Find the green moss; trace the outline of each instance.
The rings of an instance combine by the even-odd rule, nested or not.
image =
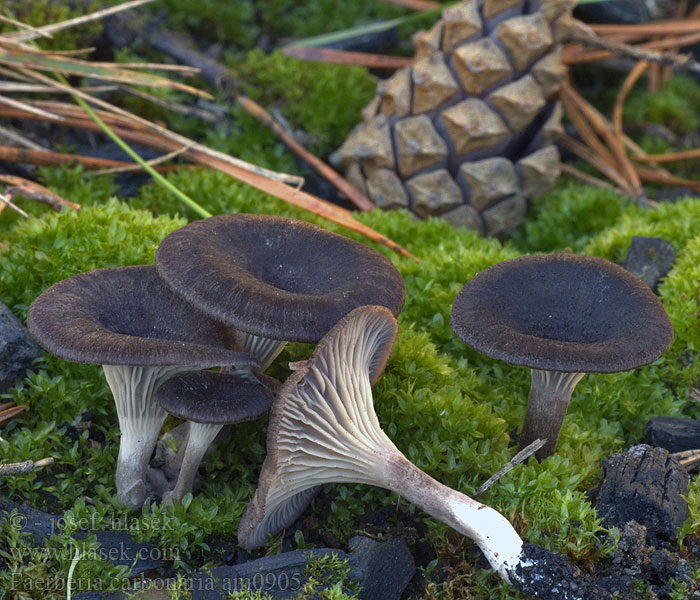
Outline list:
[[[376,83],[364,68],[340,65],[321,64],[288,57],[280,52],[267,55],[257,49],[246,55],[244,61],[234,66],[242,82],[244,91],[268,110],[278,108],[294,127],[299,127],[319,140],[309,148],[314,152],[324,154],[340,146],[349,131],[360,119],[360,111],[376,93]]]
[[[624,117],[625,122],[644,123],[653,123],[663,125],[680,134],[697,129],[700,125],[700,86],[691,76],[673,75],[659,91],[652,93],[642,90],[641,86],[637,86],[625,104]]]
[[[622,263],[633,236],[650,236],[663,238],[671,243],[675,248],[677,252],[681,251],[690,238],[696,235],[697,231],[696,225],[697,217],[700,213],[700,198],[688,198],[677,202],[660,204],[657,209],[647,209],[631,208],[624,212],[617,223],[613,226],[603,230],[588,243],[584,249],[585,253],[603,257],[617,263]]]
[[[673,269],[661,284],[659,292],[674,327],[674,339],[666,356],[666,377],[676,385],[681,393],[691,387],[700,387],[700,362],[698,358],[700,350],[700,278],[700,235],[697,235],[686,244]],[[700,411],[693,411],[700,416]]]
[[[610,190],[602,189],[589,186],[568,177],[562,175],[554,190],[534,200],[529,215],[521,227],[513,235],[512,241],[522,252],[549,252],[560,251],[567,247],[576,252],[582,252],[592,236],[596,235],[601,229],[615,222],[626,211],[632,210],[627,199]]]

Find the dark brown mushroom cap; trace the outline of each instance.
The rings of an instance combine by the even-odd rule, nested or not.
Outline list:
[[[63,359],[80,363],[133,366],[187,366],[208,367],[238,364],[255,364],[250,355],[227,350],[227,329],[201,313],[173,292],[160,279],[153,265],[100,269],[80,274],[54,284],[37,298],[29,309],[27,321],[30,332],[45,349]]]
[[[195,371],[174,376],[161,385],[154,394],[155,401],[167,412],[179,418],[199,423],[216,424],[235,424],[259,418],[268,413],[273,399],[272,392],[252,375],[246,375],[208,371]]]
[[[170,286],[190,302],[214,318],[242,331],[279,340],[316,342],[341,318],[356,307],[366,305],[383,305],[397,315],[405,300],[405,286],[399,273],[388,259],[369,247],[305,222],[264,215],[235,214],[212,217],[191,223],[167,236],[161,243],[156,254],[156,265],[161,276]]]
[[[597,257],[562,253],[547,255],[533,255],[505,261],[491,266],[467,282],[454,301],[451,320],[453,331],[465,344],[489,356],[513,364],[537,369],[567,372],[617,372],[636,368],[653,362],[666,350],[673,336],[672,325],[661,303],[641,280],[618,265]]]

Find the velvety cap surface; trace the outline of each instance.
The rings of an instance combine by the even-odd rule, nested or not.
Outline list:
[[[171,287],[193,304],[214,318],[242,331],[279,340],[316,342],[340,319],[354,308],[365,305],[382,305],[398,315],[405,301],[405,287],[401,276],[388,259],[369,247],[305,222],[264,215],[237,214],[216,216],[191,223],[167,236],[161,243],[156,254],[156,265],[161,276]]]
[[[600,258],[566,253],[528,256],[502,262],[488,268],[476,276],[464,286],[454,301],[451,320],[453,331],[464,343],[489,356],[514,364],[538,369],[571,372],[614,372],[628,370],[651,363],[666,350],[673,336],[672,326],[662,305],[650,289],[637,277],[619,266]]]
[[[27,320],[30,332],[45,349],[63,359],[80,363],[133,366],[172,366],[176,365],[206,367],[253,363],[249,355],[227,350],[227,328],[202,314],[173,292],[160,280],[154,265],[100,269],[80,274],[55,284],[39,296],[30,307]]]
[[[224,373],[211,371],[195,371],[174,376],[162,384],[155,393],[154,398],[163,409],[176,417],[200,423],[217,424],[234,424],[259,418],[268,413],[273,399],[272,392],[251,374]]]

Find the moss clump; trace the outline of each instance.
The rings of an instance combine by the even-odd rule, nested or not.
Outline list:
[[[663,203],[656,209],[642,209],[635,207],[631,207],[622,214],[614,226],[604,229],[589,242],[584,249],[585,253],[599,256],[620,264],[623,262],[633,236],[650,236],[663,238],[671,243],[679,253],[687,242],[695,236],[697,232],[696,224],[697,216],[700,212],[700,198],[687,198],[684,200],[672,203]]]
[[[644,123],[653,123],[665,126],[679,134],[698,129],[700,125],[700,85],[692,77],[683,75],[673,75],[659,91],[651,93],[642,90],[638,85],[625,103],[624,118],[625,122]]]
[[[299,127],[319,140],[311,146],[311,150],[319,154],[326,154],[340,145],[350,130],[360,119],[360,110],[373,98],[377,84],[364,68],[339,65],[320,64],[288,57],[278,51],[267,55],[257,49],[247,54],[244,61],[234,66],[240,78],[244,91],[269,110],[278,108],[294,127]]]
[[[605,227],[614,222],[625,212],[634,211],[627,199],[610,190],[598,189],[575,180],[563,177],[552,191],[534,200],[529,216],[524,223],[513,235],[512,241],[522,252],[553,252],[569,248],[575,252],[582,252],[592,237]]]
[[[697,235],[686,244],[673,269],[660,286],[660,295],[673,324],[675,337],[665,358],[668,371],[667,376],[679,389],[679,394],[691,387],[700,387],[700,302],[700,235]],[[700,412],[695,410],[696,416]]]

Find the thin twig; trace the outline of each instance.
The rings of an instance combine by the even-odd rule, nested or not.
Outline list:
[[[473,497],[477,497],[481,495],[497,481],[506,474],[510,472],[515,466],[524,461],[530,456],[545,445],[547,440],[537,439],[520,451],[500,470],[492,476],[478,488]]]
[[[210,123],[215,123],[218,118],[213,112],[204,110],[197,107],[190,106],[177,102],[171,101],[167,101],[154,95],[135,88],[128,85],[120,85],[119,88],[128,93],[174,112],[188,116],[194,116]]]
[[[440,3],[427,0],[383,0],[384,2],[400,6],[412,10],[421,11],[425,11],[430,10],[441,7]]]
[[[20,145],[25,148],[38,151],[45,151],[45,148],[31,140],[10,129],[0,126],[0,136],[4,137]]]
[[[700,147],[688,150],[661,154],[648,154],[642,155],[636,154],[632,156],[633,159],[642,162],[658,162],[656,163],[671,162],[689,160],[700,158]]]
[[[615,191],[620,194],[625,195],[623,191],[608,182],[579,170],[563,162],[560,166],[561,171],[570,175],[584,182],[594,186]]]
[[[268,112],[252,100],[244,96],[238,96],[238,102],[246,111],[272,130],[277,135],[298,155],[351,201],[360,209],[364,211],[374,209],[374,204],[363,194],[356,189],[329,166],[307,150],[279,125]]]
[[[378,69],[398,69],[413,64],[413,58],[409,57],[393,56],[360,52],[339,50],[328,48],[297,46],[290,46],[283,49],[285,55],[304,60],[333,64],[355,65]]]
[[[234,165],[239,168],[258,174],[273,180],[296,185],[304,182],[302,177],[272,171],[246,162],[197,143],[190,139],[175,133],[164,127],[158,125],[93,96],[84,93],[79,90],[63,84],[35,71],[21,69],[21,71],[34,78],[47,84],[54,84],[58,87],[86,101],[103,108],[108,111],[126,118],[133,123],[138,124],[145,128],[158,133],[182,146],[192,145],[192,150],[196,150],[224,162]]]
[[[0,464],[0,477],[18,474],[23,474],[32,472],[38,468],[42,468],[51,464],[55,461],[52,457],[49,457],[36,461],[29,460],[17,463],[12,463]]]
[[[34,107],[26,103],[14,100],[5,96],[0,95],[0,103],[33,113],[39,115],[43,116],[52,120],[58,121],[62,120],[60,116],[51,114]]]
[[[671,66],[675,69],[681,71],[700,72],[700,64],[690,54],[684,55],[659,52],[648,47],[644,48],[606,39],[600,35],[596,35],[592,32],[602,33],[606,32],[605,26],[590,27],[574,20],[574,26],[569,31],[571,40],[587,44],[610,51],[618,55],[625,56],[638,60],[645,60]],[[672,30],[668,27],[662,28],[645,27],[644,25],[634,26],[637,33],[645,32],[649,35],[667,34],[672,32],[676,34],[688,31],[696,33],[700,27],[700,23],[696,22],[689,23],[683,21],[672,24],[677,28]],[[625,26],[613,26],[615,31],[624,31]]]
[[[695,465],[695,464],[700,463],[700,449],[689,450],[676,452],[669,455],[674,458],[683,466],[687,469],[689,469]]]
[[[0,146],[0,160],[13,163],[25,163],[40,166],[57,166],[75,163],[79,163],[87,170],[105,169],[125,167],[133,168],[135,164],[125,161],[106,159],[64,153],[52,152],[40,147],[36,149],[28,149],[4,146]],[[160,172],[166,172],[183,168],[182,164],[155,168]]]
[[[29,216],[27,213],[17,206],[8,198],[4,195],[0,193],[0,202],[4,205],[10,208],[18,213],[23,217],[28,218]]]
[[[0,21],[2,21],[15,26],[19,28],[34,32],[40,37],[48,38],[52,38],[51,34],[43,31],[30,25],[6,16],[1,14],[0,15]]]
[[[138,171],[143,170],[142,166],[138,164],[108,168],[94,171],[93,175],[99,175],[119,173]],[[186,147],[183,147],[169,153],[146,162],[149,166],[154,167],[183,154],[190,148]]]

